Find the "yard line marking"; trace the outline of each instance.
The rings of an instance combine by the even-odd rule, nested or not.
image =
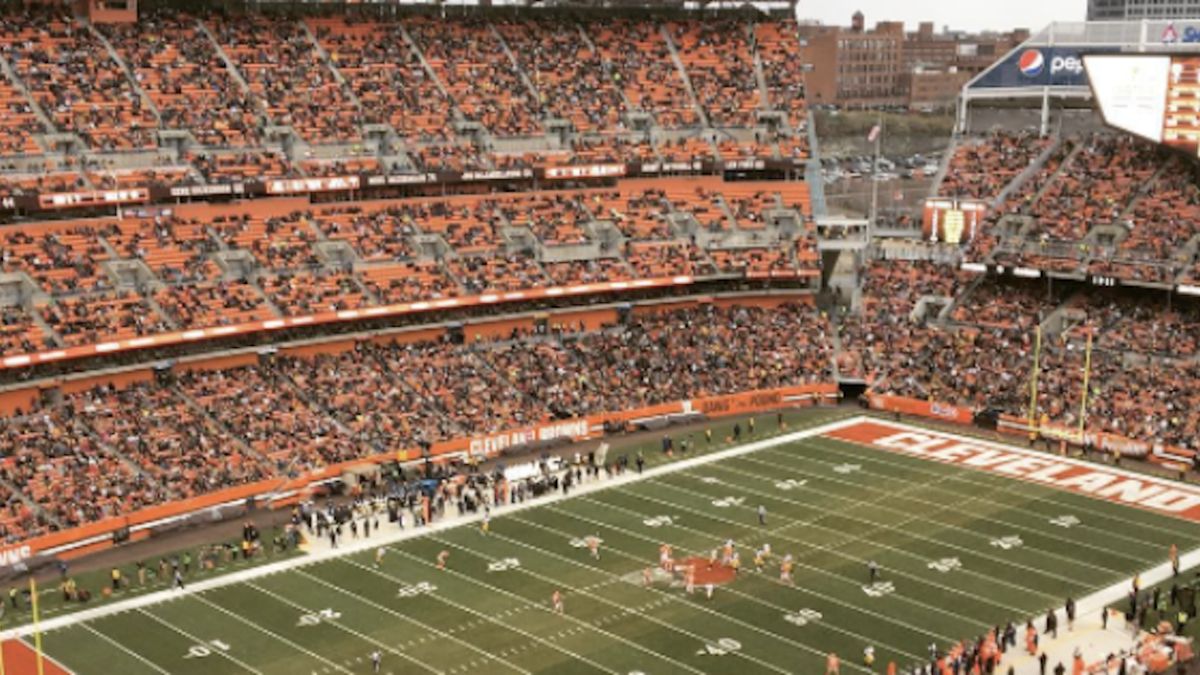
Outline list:
[[[873,525],[877,528],[858,537],[836,542],[827,547],[810,544],[819,550],[823,550],[840,556],[865,562],[836,549],[880,531],[890,531],[910,536],[909,531],[900,528],[914,522],[926,520],[943,524],[932,517],[932,514],[919,514],[893,525],[884,525],[852,516],[843,516],[849,519]],[[750,488],[741,485],[733,484],[730,491],[743,491],[751,495],[825,512],[820,519],[828,515],[843,515],[836,511],[774,495],[759,493]],[[1121,576],[1122,572],[1088,564],[1037,549],[1032,549],[1041,554],[1062,559],[1071,564],[1076,564],[1103,572],[1108,576]],[[814,528],[840,534],[840,530],[816,524],[815,521],[800,521],[770,531],[773,535],[797,525],[808,525]],[[991,582],[1016,588],[1028,593],[1050,598],[1058,598],[1040,592],[975,573],[975,576],[981,576]],[[911,535],[915,539],[925,540],[968,553],[976,554],[975,550],[944,542],[934,538]],[[709,496],[683,487],[667,481],[663,481],[656,484],[687,494],[703,498]],[[872,542],[872,544],[882,549],[894,551],[901,555],[926,562],[910,552],[887,545]],[[924,484],[916,484],[895,493],[884,493],[879,500],[899,495],[907,491],[917,490],[926,487]],[[946,527],[963,531],[972,536],[991,540],[992,537],[978,534],[964,528],[946,525]],[[733,473],[765,480],[757,474],[724,469]],[[1072,579],[1059,578],[1084,590],[1088,587]],[[991,559],[1017,568],[1022,565],[997,558]],[[895,574],[912,577],[920,580],[924,577],[892,570]],[[989,599],[980,595],[973,595],[975,597],[991,604]],[[950,507],[935,504],[940,511]],[[931,585],[940,586],[937,582],[925,581]],[[854,504],[862,505],[870,502],[855,502]],[[984,558],[991,557],[981,553],[977,553]],[[965,570],[965,573],[972,574],[971,570]],[[1046,576],[1054,576],[1047,572]],[[631,492],[625,494],[637,494]]]
[[[1113,548],[1108,548],[1097,546],[1088,542],[1065,536],[1065,533],[1056,533],[1059,537],[1081,547],[1101,551],[1134,562],[1140,562],[1144,561],[1144,556],[1132,556],[1123,554]],[[831,481],[868,489],[872,491],[879,491],[879,488],[871,486],[863,486],[834,478],[816,474],[810,471],[802,469],[793,464],[789,464],[788,468],[804,475],[826,478]],[[921,483],[905,479],[872,472],[864,472],[870,475],[885,477],[890,481],[905,483],[916,486],[921,486]],[[1004,525],[1015,529],[1034,532],[1045,535],[1045,532],[1027,525],[1020,525],[1004,521]],[[1111,534],[1098,528],[1090,527],[1086,525],[1080,525],[1080,529],[1088,529],[1102,532],[1106,538],[1123,539],[1133,541],[1119,535]],[[952,480],[959,482],[963,482],[962,478],[952,474],[940,474],[943,479],[938,481],[939,485]],[[983,498],[979,496],[962,495],[955,493],[958,498],[970,502],[978,502]],[[912,501],[929,505],[940,506],[944,511],[947,507],[928,500],[908,497]],[[1001,493],[1006,494],[1015,494],[1001,486],[996,486],[993,492],[987,494]],[[748,457],[743,457],[746,461],[757,464],[767,465],[768,463],[761,460]],[[1161,548],[1143,541],[1137,541],[1139,545],[1148,548],[1156,548],[1161,554]],[[977,519],[995,522],[1001,522],[994,518],[979,514]],[[888,465],[897,468],[904,468],[900,465],[889,463]],[[819,459],[812,460],[827,465],[826,461]],[[928,475],[939,475],[929,472],[919,472]],[[976,476],[982,472],[971,472]],[[948,527],[962,529],[952,525]],[[1020,482],[1012,480],[1013,484]],[[729,470],[726,466],[725,470]]]
[[[836,548],[861,540],[877,531],[892,531],[991,560],[1042,574],[1073,585],[1082,586],[1077,580],[1061,576],[995,557],[937,539],[914,534],[900,528],[905,525],[920,520],[929,520],[931,514],[924,514],[890,525],[848,515],[835,509],[829,509],[765,492],[761,492],[736,484],[728,484],[736,491],[741,490],[751,495],[820,511],[822,515],[816,517],[793,521],[785,526],[769,530],[773,534],[799,526],[807,526],[841,534],[839,530],[816,524],[828,516],[838,516],[875,526],[875,530],[833,544]],[[851,508],[877,505],[881,502],[912,491],[926,488],[929,484],[912,484],[912,485],[896,492],[884,492],[876,499],[858,500],[836,493],[806,485],[805,489],[849,502]],[[990,577],[968,569],[964,573],[984,578],[990,582],[1015,588],[1027,593],[1058,601],[1059,597]],[[749,471],[741,471],[718,465],[718,469],[757,480],[771,482],[777,480]],[[876,546],[925,563],[924,559],[907,550],[875,542],[870,542]],[[855,487],[858,485],[821,475],[805,473],[808,475]],[[906,496],[904,498],[937,506],[939,511],[953,507],[935,504]],[[691,471],[683,471],[681,475],[689,477],[695,476]],[[749,457],[742,457],[748,461],[756,461]]]
[[[321,578],[313,575],[300,568],[292,572],[353,598],[361,603],[391,615],[405,620],[428,631],[447,637],[453,641],[466,647],[473,653],[481,654],[487,658],[495,660],[519,672],[526,673],[531,672],[516,665],[495,657],[470,643],[458,638],[452,637],[449,632],[444,632],[423,623],[385,606],[374,602],[354,592],[344,589]],[[458,627],[461,631],[477,625],[476,622],[470,622],[464,627]]]
[[[198,592],[226,587],[269,576],[298,567],[341,558],[352,554],[373,551],[381,545],[392,544],[419,538],[433,532],[455,529],[482,520],[482,513],[472,516],[448,517],[425,526],[405,529],[341,544],[339,548],[292,558],[247,569],[189,584],[186,590],[163,589],[58,617],[42,622],[42,631],[49,631],[74,625],[78,623],[150,606]],[[869,420],[861,415],[803,423],[787,432],[735,446],[720,444],[712,449],[702,451],[695,456],[651,467],[640,474],[629,472],[623,475],[589,481],[575,487],[569,496],[553,495],[515,504],[507,504],[495,513],[512,513],[609,489],[622,484],[645,481],[663,475],[780,445],[824,435]],[[11,629],[11,635],[18,637],[29,636],[34,631],[31,624]]]
[[[490,619],[474,609],[435,594],[425,596],[425,597],[480,617],[530,639],[534,642],[543,645],[612,675],[621,675],[621,674],[589,658],[557,645],[551,643],[540,637],[509,624]],[[474,584],[486,587],[506,596],[512,597],[533,606],[534,601],[504,590],[486,584],[448,568],[442,572],[470,581]],[[348,558],[343,558],[339,561],[397,583],[403,583],[400,578],[371,567],[364,566]],[[390,546],[388,546],[400,555],[427,566],[433,565],[408,553]],[[670,660],[669,657],[650,651],[655,657]],[[702,672],[680,664],[689,671],[703,675]],[[564,615],[564,617],[576,623],[581,621]],[[521,645],[520,652],[526,651],[528,645]]]
[[[1103,513],[1088,509],[1091,503],[1098,502],[1122,513],[1149,513],[1160,516],[1164,514],[1137,509],[1121,503],[1088,498],[1085,507],[1075,502],[1060,501],[1054,497],[1088,497],[1049,486],[1018,480],[998,474],[978,471],[954,464],[917,462],[912,465],[889,461],[889,456],[904,460],[903,456],[882,452],[871,446],[833,437],[822,437],[818,440],[836,442],[861,453],[863,460],[889,467],[909,469],[915,473],[948,476],[956,483],[978,483],[978,476],[999,479],[994,481],[1006,494],[1073,510],[1091,519],[1098,518],[1120,523],[1139,529],[1146,529],[1146,523],[1128,519],[1116,513]],[[826,455],[836,452],[818,443],[811,443],[804,446]],[[764,449],[764,455],[796,457],[778,450]],[[1146,541],[1122,535],[1113,535],[1120,536],[1133,543],[1150,546]],[[1185,533],[1181,530],[1171,532],[1194,540],[1194,531]],[[1169,517],[1163,525],[1172,524],[1181,519]],[[944,467],[950,471],[940,474],[932,467]],[[1097,527],[1090,527],[1109,535],[1108,531]],[[817,462],[828,463],[825,459],[811,458]],[[1019,491],[1020,488],[1030,488],[1028,493]],[[1015,446],[1000,445],[1010,448]]]
[[[758,526],[721,518],[673,503],[631,493],[621,493],[638,499],[668,506],[747,529],[757,530]],[[992,626],[976,619],[953,612],[941,607],[937,607],[900,594],[893,596],[909,604],[960,619],[970,624],[986,629]],[[804,564],[801,560],[802,556],[798,556],[795,561],[796,566],[805,569],[840,580],[856,588],[861,588],[860,581],[825,569]],[[637,514],[632,510],[621,506],[584,497],[580,500],[618,510],[633,514]],[[784,536],[784,540],[795,543],[807,549],[822,551],[823,547],[798,539]],[[711,533],[676,524],[671,527],[708,537],[712,537]],[[835,551],[826,551],[865,565],[866,561]],[[994,605],[1022,616],[1026,611],[1002,605]],[[939,586],[916,578],[916,582],[931,586]],[[964,591],[954,589],[955,594],[971,596]]]
[[[1075,579],[989,555],[979,550],[965,547],[938,539],[898,529],[902,525],[918,520],[930,520],[954,530],[961,531],[973,537],[989,539],[993,537],[938,521],[929,514],[888,526],[874,521],[846,514],[835,509],[828,509],[816,505],[766,493],[754,492],[750,487],[741,487],[745,490],[760,497],[820,511],[826,516],[833,515],[875,526],[880,530],[894,531],[919,540],[925,541],[1025,570],[1071,584],[1082,585]],[[849,502],[849,506],[853,508],[874,503],[856,500],[825,490],[810,485],[805,488],[820,494]],[[1030,549],[1044,555],[1065,560],[1071,563],[1093,568],[1111,574],[1121,574],[1120,572],[1098,567],[1040,549],[1030,547]],[[1057,600],[1058,597],[992,578],[965,569],[966,573],[983,576],[992,582],[1011,586],[1028,592]],[[754,473],[722,467],[721,470],[759,480],[766,481],[773,480]],[[956,504],[942,505],[911,497],[903,497],[909,500],[937,507],[935,513],[953,508]],[[779,531],[801,525],[810,525],[820,529],[837,532],[836,529],[821,526],[809,521],[799,521],[778,529]],[[916,559],[920,557],[908,551],[881,544],[876,545]],[[926,488],[926,484],[914,484],[906,490]],[[899,493],[884,493],[880,500],[893,497]],[[1043,536],[1051,536],[1046,532],[1034,532]],[[832,482],[845,483],[836,479],[828,478]],[[981,520],[1001,521],[980,517]],[[739,489],[739,485],[733,484],[733,489]],[[854,487],[866,487],[847,483]],[[835,544],[841,546],[842,542]]]
[[[943,585],[937,582],[927,580],[917,575],[893,569],[889,571],[893,576],[910,579],[919,584],[941,589],[956,595],[960,595],[1021,615],[1026,611],[961,589]],[[867,560],[830,547],[821,545],[784,535],[773,535],[806,547],[812,552],[825,552],[863,565],[867,565]],[[746,529],[758,530],[757,526],[709,514],[690,507],[684,507],[676,504],[676,508],[722,522],[728,523]],[[663,482],[657,484],[688,494],[708,499],[706,495]],[[622,493],[644,500],[662,504],[675,504],[633,492],[622,491]],[[831,576],[840,576],[827,571],[825,573]],[[797,561],[803,558],[805,554],[799,554]],[[755,507],[744,507],[752,512]],[[908,599],[914,604],[924,604]],[[941,612],[951,614],[946,610],[941,608]],[[968,618],[956,614],[961,618]]]
[[[349,672],[329,659],[308,650],[302,647],[291,640],[283,637],[250,620],[223,607],[209,600],[201,594],[195,594],[192,598],[270,637],[289,646],[296,651],[307,655],[342,672]],[[330,619],[323,623],[333,623]]]
[[[680,598],[660,589],[651,587],[646,589],[663,597],[647,604],[643,607],[651,608],[663,606],[673,601],[697,608],[702,607],[697,603]],[[780,606],[739,591],[727,586],[722,588],[721,592],[730,594],[748,599],[752,603],[772,608],[781,612],[789,612],[794,610]],[[871,643],[873,639],[839,627],[831,622],[825,622],[823,625],[830,630]],[[511,519],[535,528],[569,537],[570,533],[527,521],[521,518],[513,517]],[[881,646],[918,661],[924,657],[886,643],[875,641],[874,644]],[[607,546],[606,549],[631,560],[645,561],[637,556],[612,546]],[[950,642],[955,642],[953,638],[922,630],[918,632]],[[585,563],[580,563],[587,568],[606,574],[614,574],[601,568],[593,567]],[[595,522],[581,517],[577,517],[581,520],[600,526],[618,529],[614,526]],[[860,610],[845,603],[838,602],[841,606],[860,611],[865,614],[874,614],[866,610]],[[502,535],[497,535],[498,538],[510,541],[516,545],[525,545]],[[647,537],[625,533],[647,541],[654,541]],[[785,636],[776,636],[781,639],[788,640]],[[550,552],[545,553],[558,557]]]
[[[415,664],[430,672],[438,673],[438,670],[407,654],[392,648],[380,641],[350,628],[335,620],[328,620],[323,623],[335,627],[362,640],[372,644]],[[282,603],[302,611],[312,613],[311,609],[305,607],[283,596],[263,588],[254,582],[246,582],[245,585]]]
[[[592,598],[603,604],[620,608],[627,614],[634,614],[646,620],[675,632],[694,638],[704,643],[711,643],[712,640],[673,625],[616,602],[591,593],[581,592],[576,588],[525,568],[519,568],[520,573],[552,583],[558,586]],[[693,607],[704,610],[708,613],[744,627],[800,648],[801,650],[824,656],[824,653],[807,645],[782,637],[736,618],[698,606]],[[787,675],[791,675],[791,671],[784,670],[740,651],[732,653],[737,657],[745,659],[770,670]],[[433,540],[464,551],[485,560],[495,559],[465,546],[432,536]],[[546,552],[550,556],[590,569],[590,567],[566,557]],[[855,668],[870,673],[868,669],[853,664]]]
[[[805,593],[829,603],[839,605],[863,614],[873,616],[886,622],[955,644],[958,639],[907,623],[893,617],[875,612],[807,588],[787,587],[781,588],[790,588],[795,592]],[[552,510],[565,516],[613,529],[622,529],[616,525],[597,522],[569,511],[553,508]],[[631,531],[624,531],[624,535],[657,544],[665,543],[660,540],[635,533]],[[519,518],[512,518],[528,525],[551,531],[557,530]],[[631,558],[638,559],[637,557],[610,546],[609,549]],[[741,595],[741,593],[725,587],[722,592],[728,591]],[[676,547],[683,551],[687,547]],[[825,626],[833,626],[828,621]]]
[[[82,623],[79,627],[95,635],[105,642],[130,656],[159,673],[163,675],[171,675],[168,671],[159,666],[140,654],[131,650],[115,640],[104,634],[88,623]]]
[[[137,609],[138,612],[169,629],[191,640],[196,644],[203,644],[205,641],[198,638],[157,616],[143,609]],[[259,675],[263,675],[262,672],[244,663],[230,654],[226,651],[222,649],[215,649],[213,652],[249,672]]]

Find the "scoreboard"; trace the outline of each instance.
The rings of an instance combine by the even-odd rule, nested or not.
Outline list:
[[[1194,157],[1200,154],[1200,55],[1190,54],[1169,55],[1141,54],[1095,54],[1082,57],[1093,94],[1107,125],[1157,143],[1183,151]]]
[[[980,229],[987,210],[986,202],[979,200],[937,198],[925,200],[923,215],[923,234],[925,239],[932,242],[940,242],[956,245],[969,243]]]

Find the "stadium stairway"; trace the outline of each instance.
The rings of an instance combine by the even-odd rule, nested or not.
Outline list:
[[[156,126],[161,127],[162,123],[161,113],[151,98],[144,89],[130,67],[117,51],[108,38],[89,21],[83,19],[82,22],[95,38],[104,48],[109,56],[118,67],[134,91],[140,98],[143,106],[153,114],[156,122]]]
[[[128,470],[134,475],[138,476],[146,483],[152,486],[159,494],[170,495],[172,499],[181,499],[185,496],[169,488],[148,472],[137,462],[120,451],[106,440],[82,419],[73,418],[73,429],[77,437],[86,437],[91,439],[103,453],[107,454],[116,459]]]
[[[623,115],[625,123],[630,130],[636,130],[640,127],[635,123],[637,119],[645,119],[648,124],[647,128],[653,130],[655,123],[654,117],[637,111],[629,98],[624,86],[617,86],[613,89],[620,97],[626,112]],[[582,25],[575,25],[582,41],[588,46],[590,51],[596,54],[600,54],[600,50]],[[601,62],[605,75],[605,80],[614,81],[614,68],[612,62],[606,58],[601,58]],[[658,155],[657,162],[663,160],[655,147],[655,154]]]
[[[703,126],[707,128],[712,127],[706,111],[700,104],[690,77],[685,67],[675,44],[666,25],[661,25],[659,28],[669,51],[674,65],[681,78],[692,105],[697,112]]]
[[[445,100],[453,101],[445,85],[435,70],[426,58],[424,53],[403,23],[397,23],[396,27],[408,46],[418,58],[429,78],[438,88]],[[457,105],[451,105],[451,112],[455,119],[461,121],[463,116]]]
[[[35,101],[28,89],[12,68],[5,56],[0,55],[0,71],[17,92],[21,94],[39,122],[47,132],[52,132],[57,129],[40,105]],[[45,150],[44,144],[40,143],[35,135],[34,141]]]
[[[322,65],[330,71],[346,97],[350,100],[361,115],[363,111],[362,103],[336,65],[325,48],[312,31],[308,22],[300,20],[298,23],[307,39],[312,46]]]
[[[744,27],[747,32],[749,41],[754,47],[752,51],[754,66],[755,77],[760,93],[760,109],[765,110],[769,110],[773,109],[773,101],[769,100],[769,88],[767,84],[766,78],[761,55],[758,50],[752,23]]]
[[[225,65],[226,70],[239,86],[242,95],[249,100],[254,100],[250,86],[238,68],[202,19],[197,19],[197,25],[199,32],[205,36]],[[257,109],[260,120],[265,119],[262,109]]]
[[[1055,136],[1053,140],[1034,161],[1003,188],[989,204],[989,208],[993,210],[999,209],[1011,195],[1017,191],[1029,180],[1039,172],[1060,145],[1064,142],[1061,136]],[[1057,172],[1045,183],[1034,198],[1034,204],[1048,186],[1054,182],[1082,148],[1082,144],[1079,144],[1059,167]]]
[[[534,101],[540,101],[540,94],[526,70],[522,67],[520,62],[503,36],[493,23],[489,21],[487,27],[491,35],[495,38],[501,49],[515,70],[519,75],[522,82],[532,95]]]

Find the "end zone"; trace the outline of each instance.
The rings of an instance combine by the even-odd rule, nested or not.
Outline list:
[[[823,432],[822,436],[872,448],[1044,485],[1102,500],[1140,508],[1158,513],[1200,523],[1200,489],[1174,481],[1073,458],[882,420],[858,418],[853,423]]]

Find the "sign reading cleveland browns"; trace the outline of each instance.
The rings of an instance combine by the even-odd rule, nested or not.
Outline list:
[[[1038,483],[1114,502],[1131,505],[1200,522],[1200,490],[1168,480],[1115,469],[1080,460],[997,444],[960,438],[920,429],[876,421],[865,421],[827,432],[825,436],[894,452]]]

